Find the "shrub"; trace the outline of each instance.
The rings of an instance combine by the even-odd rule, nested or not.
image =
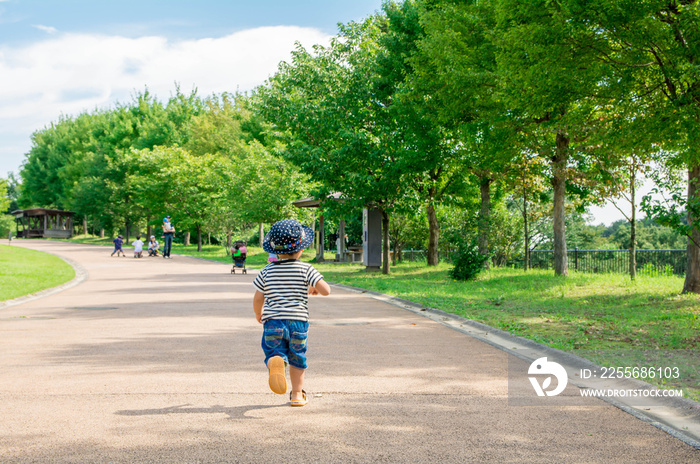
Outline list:
[[[457,280],[469,280],[474,278],[484,269],[484,264],[490,257],[479,253],[478,247],[475,240],[469,243],[465,243],[460,245],[457,252],[454,253],[453,258],[454,268],[450,270],[450,276]]]

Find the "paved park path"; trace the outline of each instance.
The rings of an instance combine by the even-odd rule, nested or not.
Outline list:
[[[508,363],[506,353],[427,318],[359,294],[334,289],[331,297],[311,297],[312,323],[306,388],[311,402],[304,408],[290,408],[287,397],[270,392],[259,346],[261,330],[252,313],[253,273],[230,275],[230,266],[179,256],[167,261],[161,258],[110,258],[111,248],[55,242],[14,240],[12,245],[51,252],[81,265],[89,274],[86,280],[57,294],[0,309],[0,463],[248,463],[265,462],[372,463],[699,463],[700,451],[598,399],[585,406],[508,406]]]

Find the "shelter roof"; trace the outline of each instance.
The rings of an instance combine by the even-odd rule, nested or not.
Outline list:
[[[308,197],[292,202],[293,206],[301,208],[316,208],[320,206],[321,201],[313,197]],[[342,194],[338,192],[335,192],[330,194],[327,198],[328,199],[336,200],[340,200]]]
[[[31,208],[33,209],[20,210],[16,210],[10,213],[11,214],[17,216],[21,215],[26,216],[40,216],[48,214],[72,215],[75,215],[75,212],[69,211],[52,209],[42,208]]]

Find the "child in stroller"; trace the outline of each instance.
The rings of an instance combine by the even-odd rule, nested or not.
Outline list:
[[[235,242],[234,246],[231,248],[231,252],[233,261],[233,266],[231,270],[231,273],[235,274],[236,267],[242,269],[242,274],[247,274],[245,263],[247,255],[247,250],[245,242],[240,240]]]

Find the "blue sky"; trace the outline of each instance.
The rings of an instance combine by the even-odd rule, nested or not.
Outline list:
[[[229,1],[193,0],[188,1],[170,0],[117,1],[99,0],[1,0],[0,5],[0,42],[4,44],[20,44],[42,39],[42,34],[49,30],[93,34],[120,35],[133,38],[148,35],[164,36],[172,40],[193,39],[224,36],[236,31],[265,26],[293,25],[303,27],[316,28],[327,34],[335,34],[337,23],[362,19],[381,7],[381,0],[326,1],[318,0],[294,1]]]

